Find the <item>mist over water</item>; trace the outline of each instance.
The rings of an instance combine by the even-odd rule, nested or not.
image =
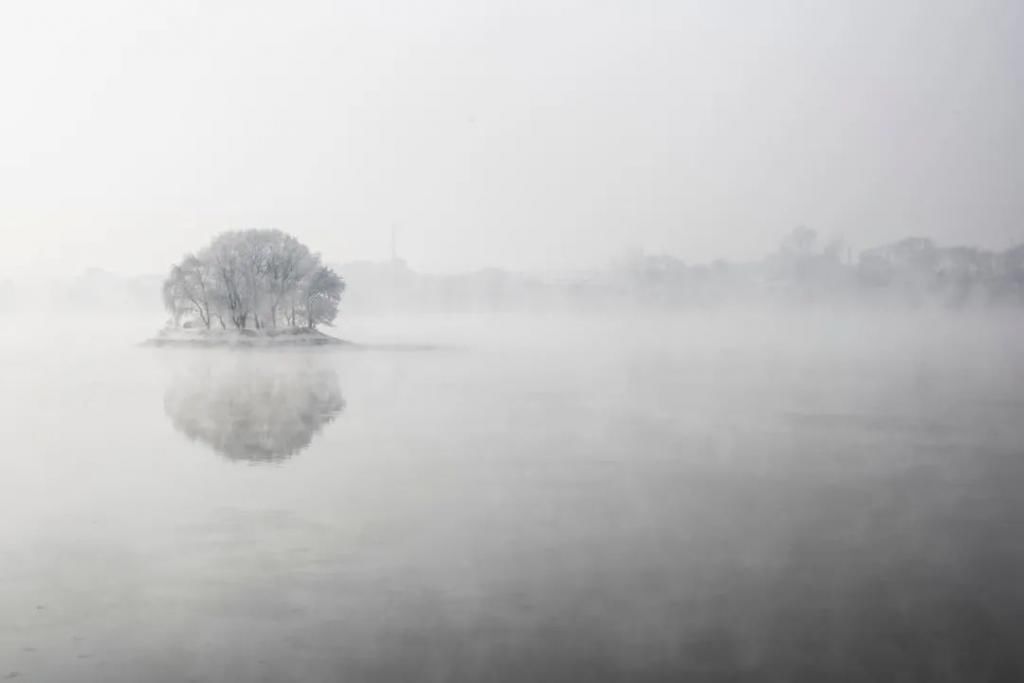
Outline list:
[[[1024,678],[1024,99],[1024,2],[1001,0],[552,1],[240,2],[0,1],[0,683],[486,683],[515,682],[1020,683]]]
[[[1024,323],[1013,313],[721,311],[668,315],[342,317],[337,335],[366,343],[435,345],[432,351],[155,349],[135,345],[155,328],[152,319],[18,321],[0,341],[0,464],[0,675],[38,681],[747,680],[1020,680],[1024,663],[1014,639],[1022,624],[1024,438]]]

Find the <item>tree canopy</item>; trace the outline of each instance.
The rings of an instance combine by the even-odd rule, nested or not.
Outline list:
[[[220,233],[207,247],[196,253],[186,254],[181,261],[173,266],[163,286],[163,300],[176,325],[186,323],[211,328],[257,329],[300,326],[312,329],[319,324],[331,324],[336,317],[345,282],[338,274],[323,264],[320,255],[313,253],[294,237],[278,230],[245,230]]]

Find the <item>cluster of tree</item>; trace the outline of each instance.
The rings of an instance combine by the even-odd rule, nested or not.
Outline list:
[[[278,230],[246,230],[221,233],[202,251],[185,255],[181,262],[173,266],[163,285],[163,300],[176,325],[246,329],[258,329],[282,327],[306,327],[312,329],[318,324],[331,324],[336,317],[341,296],[345,288],[345,281],[297,239]]]
[[[592,278],[588,290],[604,298],[618,289],[626,298],[670,305],[719,302],[726,300],[803,303],[822,302],[929,304],[951,306],[980,305],[1024,305],[1024,244],[1000,252],[965,246],[942,247],[929,239],[912,237],[866,250],[857,255],[841,240],[823,240],[815,230],[800,227],[785,235],[774,252],[763,259],[745,263],[716,262],[709,265],[691,265],[667,255],[636,255],[624,264],[618,277],[613,273]]]
[[[999,252],[964,246],[941,247],[926,238],[910,238],[868,250],[861,254],[858,269],[861,282],[866,286],[882,288],[916,298],[930,296],[951,304],[960,304],[969,302],[1000,303],[1024,303],[1024,244]]]
[[[1024,244],[1001,251],[992,251],[970,246],[942,246],[927,238],[910,237],[862,251],[857,256],[840,240],[822,241],[815,230],[797,228],[782,240],[777,251],[761,263],[761,282],[772,288],[779,288],[804,300],[820,297],[824,300],[841,298],[872,303],[881,300],[914,304],[928,303],[952,306],[1002,304],[1024,304]]]
[[[354,288],[346,305],[357,311],[492,310],[515,311],[558,310],[618,310],[624,308],[681,309],[719,305],[806,304],[985,306],[1024,305],[1024,244],[1000,252],[962,246],[944,247],[924,238],[908,238],[857,253],[842,240],[824,239],[814,229],[800,227],[783,236],[775,249],[764,258],[743,262],[688,263],[672,255],[633,250],[606,267],[570,273],[527,274],[493,268],[455,274],[422,274],[400,262],[351,262],[342,266]]]

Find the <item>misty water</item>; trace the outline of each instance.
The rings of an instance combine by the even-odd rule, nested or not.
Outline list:
[[[435,350],[184,350],[140,347],[154,321],[35,319],[7,326],[0,347],[0,678],[34,681],[518,681],[551,680],[1010,681],[1024,678],[1018,637],[1024,624],[1024,345],[1019,315],[966,313],[706,313],[673,317],[441,317],[344,319],[337,333],[362,342],[436,344]]]

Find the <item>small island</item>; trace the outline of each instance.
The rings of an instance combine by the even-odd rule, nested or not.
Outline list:
[[[163,303],[171,317],[166,327],[147,343],[159,346],[218,346],[343,345],[349,343],[318,331],[317,325],[332,325],[338,313],[341,296],[345,289],[345,281],[296,238],[279,230],[244,230],[221,233],[202,251],[185,255],[180,263],[174,265],[163,285]]]

